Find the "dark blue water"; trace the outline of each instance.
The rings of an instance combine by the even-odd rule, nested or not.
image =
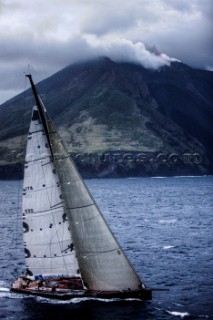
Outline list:
[[[124,301],[115,300],[110,302],[102,300],[74,299],[67,302],[56,302],[50,300],[23,296],[7,291],[11,282],[22,270],[23,264],[20,214],[18,197],[19,183],[15,181],[0,181],[0,224],[1,228],[0,237],[0,319],[42,319],[103,320],[182,319],[213,319],[213,177],[154,178],[86,180],[88,185],[112,229],[135,268],[146,285],[152,288],[162,288],[169,289],[169,291],[155,291],[151,302],[143,302],[134,300]]]

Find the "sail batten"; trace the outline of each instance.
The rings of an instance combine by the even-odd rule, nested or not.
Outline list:
[[[33,165],[33,164],[38,162],[42,160],[44,160],[50,157],[51,156],[43,156],[43,157],[31,160],[27,160],[25,163],[26,166],[26,164],[29,165],[27,164]],[[52,161],[47,162],[49,163],[43,164],[41,165],[43,166],[50,163]]]

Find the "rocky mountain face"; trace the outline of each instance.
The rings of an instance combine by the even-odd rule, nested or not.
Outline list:
[[[38,84],[37,88],[44,103],[82,174],[86,177],[179,175],[213,174],[213,90],[213,72],[193,69],[179,62],[175,62],[158,70],[148,70],[138,65],[127,63],[116,63],[107,58],[101,58],[97,60],[79,64],[71,65]],[[0,106],[0,178],[15,178],[19,175],[24,153],[27,132],[29,125],[31,111],[34,101],[30,89]]]

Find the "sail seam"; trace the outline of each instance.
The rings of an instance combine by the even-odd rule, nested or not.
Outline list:
[[[71,254],[68,254],[64,255],[50,256],[43,257],[45,256],[40,256],[25,258],[28,259],[53,259],[60,258],[64,257],[62,258],[73,255]],[[54,269],[54,267],[51,267],[51,269]],[[49,269],[49,267],[46,268]],[[37,267],[32,267],[35,268]],[[41,267],[44,268],[46,267]],[[63,267],[64,269],[64,266]]]
[[[31,218],[34,214],[43,213],[48,213],[53,211],[54,210],[56,210],[60,208],[64,208],[63,204],[62,206],[55,208],[57,207],[53,208],[51,206],[50,210],[36,211],[33,212],[29,214],[30,213],[28,213],[30,216]],[[26,214],[27,212],[26,213],[24,212],[22,213]],[[51,210],[52,208],[53,210]]]
[[[69,154],[68,156],[62,157],[57,157],[55,156],[54,158],[56,161],[65,159],[70,158]]]
[[[44,166],[49,164],[53,162],[51,161],[48,162],[44,164],[41,164],[41,166]]]
[[[77,207],[68,207],[67,209],[73,210],[78,209],[85,208],[91,206],[95,205],[94,204],[94,203],[91,204]]]
[[[63,207],[63,202],[59,202],[61,203],[58,203],[52,206],[50,206],[51,209],[56,207],[57,206],[62,205],[59,207]]]
[[[62,269],[66,270],[66,274],[68,274],[68,273],[67,269],[62,266],[60,267],[61,271]],[[51,267],[51,270],[58,270],[58,267]],[[45,269],[49,270],[49,267],[43,267],[42,265],[42,269],[45,270]],[[34,266],[33,269],[39,269],[40,271],[40,267],[38,267]],[[26,266],[26,268],[29,268],[29,266]],[[37,258],[33,258],[31,259],[35,259]]]
[[[54,244],[59,244],[64,245],[70,243],[71,239],[69,238],[65,239],[64,239],[58,242],[56,241],[52,241],[51,244],[56,245]],[[30,245],[35,246],[40,246],[38,247],[45,246],[49,245],[49,242],[44,243],[40,243],[36,242],[38,243],[32,243],[31,241]],[[68,250],[66,251],[69,251],[70,250],[69,248],[64,251]],[[27,245],[25,244],[24,244],[25,246]],[[62,252],[61,250],[60,252]]]
[[[98,251],[92,252],[88,252],[84,251],[86,252],[81,252],[81,255],[85,255],[85,254],[89,255],[102,254],[111,252],[116,251],[120,251],[118,252],[122,251],[118,248],[120,247],[114,249],[103,251]]]
[[[52,184],[52,185],[37,189],[29,190],[24,190],[24,189],[23,187],[23,192],[27,193],[25,194],[31,193],[29,194],[33,193],[46,190],[50,189],[50,190],[56,187],[58,187],[57,184]],[[57,204],[53,206],[53,207],[57,205],[59,204]],[[59,203],[60,204],[63,204],[61,203],[63,202]]]

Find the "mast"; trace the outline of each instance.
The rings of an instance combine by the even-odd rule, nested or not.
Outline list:
[[[29,78],[29,79],[32,89],[36,104],[37,105],[40,116],[45,132],[48,142],[52,155],[53,155],[50,141],[49,136],[47,124],[46,119],[46,112],[44,108],[43,104],[38,94],[32,78],[32,76],[31,74],[27,74],[26,77]]]

